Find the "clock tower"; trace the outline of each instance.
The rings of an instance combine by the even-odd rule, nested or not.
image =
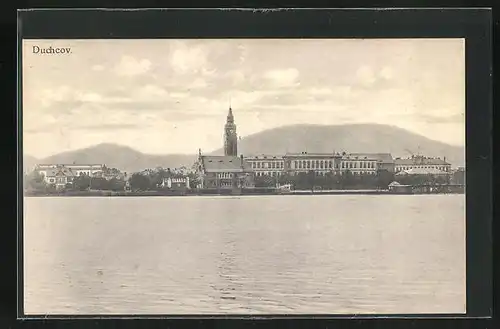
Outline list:
[[[224,155],[229,156],[237,156],[237,139],[236,126],[234,122],[234,119],[231,107],[230,106],[226,122],[224,129]]]

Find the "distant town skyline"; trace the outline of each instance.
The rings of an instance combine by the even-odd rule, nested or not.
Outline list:
[[[39,158],[103,143],[126,145],[145,153],[158,154],[193,154],[199,149],[214,150],[222,147],[222,129],[230,104],[233,109],[239,136],[247,136],[264,130],[292,124],[342,124],[373,123],[393,125],[441,142],[461,146],[465,145],[465,60],[463,39],[345,39],[273,40],[267,39],[239,40],[23,40],[23,147],[25,153]],[[34,45],[40,48],[55,47],[71,48],[71,54],[33,54]]]

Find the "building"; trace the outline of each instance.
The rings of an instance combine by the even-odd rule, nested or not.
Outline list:
[[[172,178],[174,177],[163,178],[162,183],[159,185],[163,188],[174,189],[190,189],[190,180],[188,176],[184,177],[178,177]]]
[[[451,172],[451,182],[452,184],[461,185],[465,185],[466,181],[466,173],[465,168],[461,167],[459,167]]]
[[[199,155],[195,164],[195,168],[199,183],[198,188],[209,189],[223,189],[238,190],[242,188],[254,187],[254,174],[249,163],[244,159],[242,155],[238,156],[237,151],[237,146],[238,140],[236,130],[236,126],[231,108],[229,108],[226,123],[224,127],[224,156],[204,156],[199,149]]]
[[[102,164],[39,164],[35,166],[35,171],[46,176],[49,169],[55,169],[64,167],[71,170],[75,176],[86,175],[92,176],[103,172],[106,166]]]
[[[343,154],[341,159],[340,170],[341,173],[348,171],[355,175],[366,174],[370,174],[374,175],[380,170],[385,170],[389,172],[394,172],[394,161],[392,155],[389,153],[349,153],[347,154]]]
[[[441,159],[439,158],[427,157],[418,155],[407,158],[396,158],[394,161],[395,171],[396,173],[413,169],[435,169],[446,172],[451,172],[451,163],[446,162],[446,158]]]
[[[253,156],[245,157],[245,160],[254,173],[256,177],[264,176],[268,176],[277,177],[286,171],[285,165],[286,161],[286,157],[281,155],[261,155],[257,156]]]
[[[54,168],[46,169],[43,172],[44,180],[46,184],[55,186],[57,190],[65,188],[68,184],[72,184],[75,175],[71,169],[62,166]]]
[[[224,129],[224,156],[238,156],[237,149],[237,137],[236,126],[234,122],[234,117],[230,106],[226,122]]]
[[[433,168],[413,168],[411,169],[406,170],[402,171],[400,171],[395,175],[397,176],[412,175],[422,175],[441,176],[445,176],[449,175],[449,173],[445,171],[439,169]]]
[[[405,194],[411,194],[412,192],[412,186],[410,185],[403,185],[396,181],[392,181],[388,186],[389,191],[392,193],[400,194],[398,193]]]
[[[199,181],[199,188],[209,189],[213,188],[218,189],[237,189],[254,187],[254,174],[248,162],[244,160],[243,156],[238,157],[230,156],[203,156],[200,151],[199,157],[197,162],[198,166],[197,170]]]
[[[355,175],[370,174],[375,175],[378,170],[385,169],[393,173],[394,169],[394,164],[391,154],[387,153],[375,153],[371,154],[351,153],[314,153],[302,152],[300,153],[288,153],[283,156],[265,155],[255,156],[244,158],[249,162],[257,177],[262,176],[268,176],[277,177],[285,173],[292,175],[296,175],[302,173],[314,172],[318,175],[323,176],[329,173],[336,175],[340,175],[344,174],[348,171]]]
[[[344,175],[348,173],[355,175],[376,175],[381,172],[398,173],[402,175],[429,175],[442,176],[450,172],[450,164],[444,159],[416,156],[405,159],[398,158],[394,159],[390,153],[349,153],[345,152],[317,153],[302,152],[296,153],[251,155],[244,157],[241,153],[238,157],[238,137],[233,112],[230,106],[224,127],[224,156],[203,156],[200,149],[199,155],[194,167],[200,183],[197,187],[204,188],[230,189],[248,187],[254,187],[255,178],[262,177],[279,177],[283,175],[296,175],[312,172],[319,176],[332,175]]]
[[[414,168],[402,171],[399,171],[395,176],[399,182],[406,182],[407,184],[414,185],[442,184],[449,184],[451,176],[449,172],[434,168]]]
[[[326,175],[326,173],[331,172],[335,174],[340,167],[340,161],[341,155],[333,153],[314,153],[303,152],[299,153],[287,153],[285,156],[285,171],[291,175],[296,175],[302,173],[314,172],[318,175]]]

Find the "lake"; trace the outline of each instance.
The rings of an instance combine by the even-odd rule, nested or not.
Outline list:
[[[291,314],[465,313],[465,195],[328,195],[323,196],[161,197],[34,197],[24,199],[24,305],[26,314]]]

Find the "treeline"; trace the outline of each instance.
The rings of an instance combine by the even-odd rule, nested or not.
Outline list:
[[[278,184],[281,185],[290,184],[296,190],[310,190],[314,189],[333,190],[358,189],[387,189],[389,184],[394,181],[404,185],[430,185],[449,184],[450,180],[449,176],[419,175],[405,175],[399,176],[387,170],[379,170],[374,174],[354,174],[348,170],[342,175],[336,175],[332,173],[328,173],[325,175],[318,175],[312,171],[295,175],[284,174],[277,177],[267,176],[260,176],[255,178],[255,183],[256,187],[274,187]]]
[[[197,177],[194,173],[184,174],[174,172],[169,169],[157,168],[153,170],[149,169],[142,172],[133,173],[128,181],[131,191],[153,191],[162,190],[168,187],[162,185],[164,181],[169,178],[173,179],[178,178],[189,178],[189,188],[196,188],[198,181]]]
[[[46,193],[70,191],[85,191],[89,190],[102,191],[124,191],[129,189],[133,191],[158,191],[166,188],[166,184],[163,184],[164,180],[171,178],[184,178],[189,177],[190,187],[195,188],[197,184],[197,176],[191,173],[186,175],[170,170],[170,168],[164,169],[160,167],[153,169],[147,169],[141,172],[137,172],[128,177],[121,174],[116,168],[112,168],[105,173],[116,176],[110,179],[107,179],[103,177],[86,175],[74,176],[71,180],[67,182],[63,188],[56,189],[56,184],[47,183],[42,175],[36,171],[24,175],[24,190]]]
[[[445,184],[456,183],[456,178],[449,175],[438,176],[432,175],[397,175],[386,170],[378,170],[375,175],[365,174],[354,174],[347,170],[342,176],[331,173],[324,175],[317,175],[314,171],[292,175],[285,173],[277,177],[269,176],[255,176],[255,188],[273,188],[279,185],[290,184],[294,190],[319,190],[376,189],[387,189],[389,184],[394,181],[404,185],[438,185]],[[51,194],[56,191],[110,191],[117,192],[129,190],[133,192],[160,191],[169,189],[165,181],[169,178],[189,178],[189,189],[196,189],[199,183],[197,175],[193,173],[184,174],[177,171],[159,167],[154,169],[147,169],[141,172],[136,172],[129,176],[123,175],[115,168],[111,169],[115,177],[108,179],[100,177],[86,175],[76,176],[61,189],[56,189],[56,184],[47,184],[42,176],[36,171],[24,176],[24,184],[25,190]],[[174,183],[171,189],[187,189],[184,183],[177,187]],[[464,172],[458,177],[464,179]]]
[[[328,190],[351,189],[386,189],[389,184],[394,180],[394,174],[386,170],[379,170],[375,175],[371,174],[362,174],[356,175],[347,170],[343,175],[336,175],[332,173],[327,173],[324,175],[317,175],[313,170],[306,173],[298,173],[297,175],[283,174],[277,177],[267,176],[259,176],[255,178],[255,183],[256,187],[273,187],[279,184],[280,185],[290,184],[296,190],[308,190],[319,189]]]

